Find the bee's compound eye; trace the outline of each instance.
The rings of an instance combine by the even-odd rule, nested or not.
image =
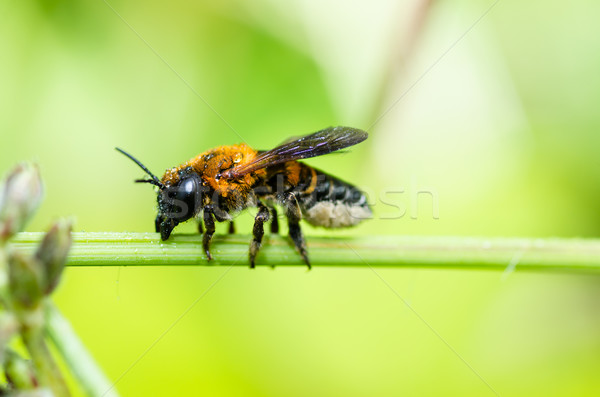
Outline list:
[[[182,195],[186,196],[194,193],[194,191],[197,185],[197,183],[194,179],[190,178],[186,178],[188,179],[183,180],[180,186],[179,193]]]
[[[197,199],[200,194],[200,180],[196,177],[189,177],[184,179],[183,179],[177,187],[177,191],[174,199],[184,202],[188,207],[190,211],[195,211]]]
[[[180,183],[171,187],[166,191],[166,195],[159,199],[159,204],[160,210],[163,216],[182,222],[194,216],[194,215],[200,207],[201,203],[202,190],[200,178],[195,175],[180,180]]]

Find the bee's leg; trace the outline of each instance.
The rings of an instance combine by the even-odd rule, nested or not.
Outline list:
[[[160,232],[160,225],[162,222],[164,218],[160,215],[157,215],[156,219],[155,217],[155,232]]]
[[[212,256],[209,248],[212,237],[215,231],[215,225],[212,210],[209,208],[205,208],[203,212],[203,218],[206,229],[206,231],[203,237],[203,248],[207,257],[208,261],[212,260]]]
[[[272,218],[270,228],[271,234],[278,234],[279,230],[278,216],[277,211],[273,206],[271,209],[271,216]]]
[[[267,222],[269,219],[269,210],[266,206],[259,202],[258,208],[258,212],[255,218],[255,221],[253,229],[253,239],[250,246],[249,255],[250,267],[253,268],[255,267],[255,258],[261,246],[262,239],[264,234],[264,222]]]
[[[286,211],[286,215],[288,220],[289,232],[290,237],[294,243],[302,258],[307,265],[310,270],[311,267],[307,252],[306,245],[303,235],[300,228],[299,222],[301,219],[301,211],[294,193],[289,193],[285,199]]]
[[[228,233],[231,234],[235,234],[235,226],[233,221],[231,221],[229,222]]]
[[[197,225],[198,232],[199,234],[203,234],[204,232],[202,222],[201,220],[198,220],[198,227]]]

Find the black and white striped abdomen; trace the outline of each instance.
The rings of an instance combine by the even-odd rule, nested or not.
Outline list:
[[[303,218],[312,225],[330,228],[337,228],[354,226],[363,220],[370,218],[372,214],[365,195],[356,187],[318,170],[302,165],[310,170],[310,177],[302,183],[302,189],[297,197],[302,211]]]

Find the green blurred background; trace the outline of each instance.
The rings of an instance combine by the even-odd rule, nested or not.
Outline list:
[[[0,3],[0,169],[4,171],[26,158],[40,163],[46,186],[47,198],[29,230],[42,232],[56,216],[75,215],[77,231],[152,231],[156,197],[149,187],[131,183],[142,172],[112,148],[124,147],[158,174],[209,148],[244,141],[260,149],[270,148],[287,138],[334,125],[348,125],[370,130],[370,139],[346,155],[333,155],[308,161],[366,189],[374,205],[375,219],[337,235],[377,234],[596,237],[600,236],[600,111],[600,24],[600,3],[593,1],[376,1],[351,3],[338,0],[184,2],[180,1],[6,0]],[[122,395],[306,396],[491,395],[515,396],[598,395],[600,388],[600,281],[597,276],[399,269],[377,271],[412,306],[418,317],[369,269],[234,268],[182,317],[184,313],[227,269],[200,266],[196,268],[68,268],[55,300]],[[240,216],[237,231],[249,234],[253,211]],[[193,232],[194,225],[182,225],[178,232]],[[330,233],[305,227],[306,234]]]

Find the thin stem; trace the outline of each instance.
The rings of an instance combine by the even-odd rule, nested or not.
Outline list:
[[[111,384],[97,365],[67,321],[56,307],[50,301],[46,305],[47,333],[58,351],[62,356],[73,374],[77,379],[84,391],[86,396],[93,397],[99,396],[110,397],[114,397],[118,395]]]
[[[575,272],[600,272],[600,239],[544,239],[402,236],[367,236],[354,238],[342,237],[338,238],[308,237],[307,241],[311,263],[315,266],[366,267],[402,267],[459,269],[530,270],[555,270]],[[247,259],[250,236],[238,235],[218,235],[214,237],[212,247],[213,261],[207,262],[201,248],[201,235],[176,235],[163,243],[157,233],[73,233],[73,245],[66,266],[142,266],[165,265],[229,265],[248,266]],[[266,235],[256,265],[276,266],[293,265],[305,266],[286,236]],[[13,245],[24,252],[32,251],[42,237],[43,233],[20,233],[13,241]]]

